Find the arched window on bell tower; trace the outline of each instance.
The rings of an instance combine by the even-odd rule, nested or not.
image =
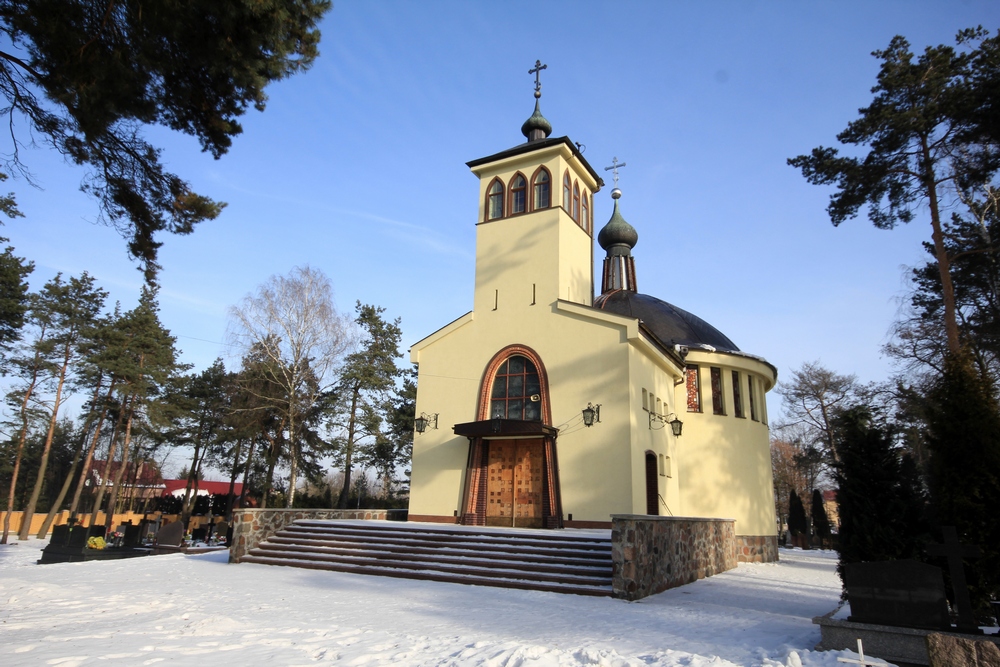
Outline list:
[[[510,186],[510,198],[509,215],[524,213],[526,209],[526,180],[522,174],[518,173],[511,179]]]
[[[495,179],[488,190],[487,205],[487,219],[492,220],[502,218],[504,214],[504,187],[499,179]]]
[[[551,183],[551,179],[548,170],[541,166],[536,172],[533,178],[533,195],[531,210],[536,210],[549,208],[551,197],[550,193]]]

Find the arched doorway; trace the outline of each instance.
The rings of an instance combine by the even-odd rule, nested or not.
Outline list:
[[[477,422],[455,425],[455,434],[470,437],[470,452],[461,520],[462,524],[525,527],[562,527],[558,487],[555,445],[557,429],[552,428],[546,374],[540,359],[534,350],[516,344],[498,352],[486,367],[482,380]]]
[[[658,480],[657,459],[656,454],[651,451],[647,451],[645,455],[646,506],[646,514],[651,515],[659,515],[659,503]]]

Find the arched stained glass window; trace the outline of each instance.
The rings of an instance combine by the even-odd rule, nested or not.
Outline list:
[[[550,205],[550,177],[548,171],[543,168],[536,173],[534,178],[533,189],[533,210],[548,208]]]
[[[562,207],[569,213],[571,210],[571,183],[569,174],[567,171],[564,176],[563,189],[563,198]]]
[[[579,223],[581,223],[580,212],[581,199],[580,194],[580,190],[578,184],[574,182],[573,193],[573,200],[572,217]]]
[[[497,219],[503,217],[503,211],[504,189],[500,181],[495,180],[492,184],[489,190],[488,201],[488,219]]]
[[[490,418],[496,418],[535,421],[541,421],[541,389],[538,371],[533,363],[525,357],[516,354],[503,362],[494,375],[490,398]]]
[[[526,179],[520,174],[516,174],[512,180],[510,185],[511,201],[509,213],[512,215],[525,212],[526,200]]]

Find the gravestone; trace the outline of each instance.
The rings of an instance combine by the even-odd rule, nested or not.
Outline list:
[[[50,540],[50,544],[60,546],[65,546],[69,538],[70,530],[70,525],[59,525],[54,527],[53,527]]]
[[[122,546],[126,548],[133,548],[140,545],[142,537],[142,526],[129,523],[124,526],[124,536]]]
[[[184,524],[180,521],[176,521],[165,525],[160,528],[157,534],[157,543],[158,545],[179,547],[182,543],[184,534]]]
[[[229,527],[229,523],[225,521],[220,521],[215,527],[214,535],[215,535],[217,541],[221,541],[225,539],[228,533]],[[228,540],[226,542],[228,545]]]
[[[204,527],[200,527],[192,530],[192,541],[205,541],[207,534],[207,529]]]
[[[864,623],[915,628],[950,629],[943,577],[940,568],[909,560],[882,562],[854,563],[845,565],[845,584],[851,608],[850,621]]]
[[[947,557],[954,595],[955,605],[958,615],[957,626],[960,632],[975,633],[981,633],[973,613],[965,575],[963,559],[972,559],[981,557],[981,550],[974,546],[960,545],[956,527],[952,526],[941,526],[944,544],[930,544],[925,548],[930,556]]]

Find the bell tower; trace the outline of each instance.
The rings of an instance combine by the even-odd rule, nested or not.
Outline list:
[[[539,74],[548,67],[537,60],[530,72],[535,78],[535,110],[520,128],[527,141],[507,150],[466,163],[480,180],[477,230],[474,311],[477,317],[499,312],[508,317],[529,308],[544,309],[559,299],[592,306],[594,292],[593,271],[593,196],[603,185],[603,181],[584,158],[579,146],[566,137],[551,138],[552,127],[540,110],[541,84]]]

